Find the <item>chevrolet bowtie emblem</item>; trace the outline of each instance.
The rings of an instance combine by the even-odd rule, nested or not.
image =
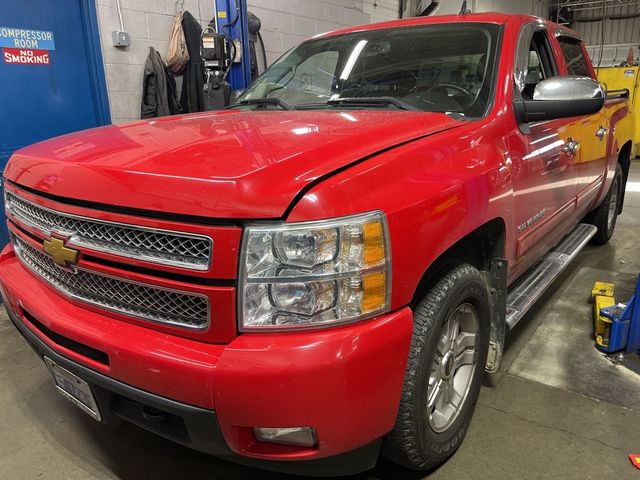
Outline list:
[[[53,237],[44,241],[43,248],[44,252],[51,257],[51,258],[56,264],[66,268],[76,264],[78,259],[78,251],[65,246],[65,242],[61,239]]]

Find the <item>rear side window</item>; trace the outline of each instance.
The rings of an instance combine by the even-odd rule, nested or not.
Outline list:
[[[582,50],[580,41],[576,39],[568,37],[559,37],[558,40],[560,44],[561,48],[567,68],[568,74],[589,77],[591,76],[590,72],[587,66],[587,61]]]

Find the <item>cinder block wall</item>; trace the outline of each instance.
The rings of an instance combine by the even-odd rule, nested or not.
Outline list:
[[[548,0],[467,0],[467,7],[474,12],[489,12],[493,11],[497,12],[529,14],[546,17],[548,10]],[[452,14],[457,14],[460,10],[462,4],[462,0],[437,0],[438,5],[437,15]],[[426,8],[429,4],[434,3],[430,0],[407,0],[405,3],[405,14],[409,15],[416,11]]]
[[[175,0],[120,0],[125,31],[131,35],[131,46],[125,49],[115,48],[112,43],[111,31],[120,29],[115,0],[97,0],[97,5],[103,56],[105,65],[112,120],[115,124],[139,119],[142,91],[143,68],[149,51],[149,46],[153,46],[165,59],[168,49],[168,42],[175,15]],[[214,0],[185,0],[184,7],[205,25],[213,17]]]
[[[263,27],[261,33],[264,40],[267,53],[267,61],[271,63],[292,47],[311,36],[344,27],[370,23],[371,19],[371,14],[365,11],[365,3],[373,5],[375,0],[247,0],[249,10],[261,19]]]
[[[371,22],[382,22],[397,19],[399,15],[399,0],[364,0],[364,11],[370,14]]]
[[[102,46],[113,123],[121,123],[139,119],[142,90],[142,77],[149,46],[153,46],[165,59],[168,48],[168,42],[176,10],[176,0],[120,0],[125,30],[131,35],[131,46],[125,50],[112,46],[111,32],[120,29],[115,0],[96,0],[97,4]],[[344,27],[397,18],[397,0],[247,0],[249,9],[262,20],[262,32],[269,64],[298,43],[316,34]],[[214,0],[184,0],[184,8],[189,11],[205,26],[214,15]],[[260,50],[258,56],[261,63]]]

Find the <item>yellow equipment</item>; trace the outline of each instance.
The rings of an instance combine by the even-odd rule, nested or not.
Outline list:
[[[614,294],[614,285],[609,283],[601,282],[595,282],[594,288],[592,290],[592,296],[594,303],[595,337],[596,345],[607,348],[609,345],[612,322],[613,321],[601,315],[601,309],[607,307],[615,305]]]
[[[602,83],[607,91],[620,90],[625,89],[629,91],[629,102],[634,122],[632,135],[634,146],[640,143],[640,98],[638,93],[640,86],[640,67],[636,66],[630,66],[628,67],[602,67],[596,69],[598,81]]]

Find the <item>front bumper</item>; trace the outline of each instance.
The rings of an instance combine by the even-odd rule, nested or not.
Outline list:
[[[323,459],[298,462],[260,460],[236,455],[229,449],[221,433],[215,411],[198,408],[155,395],[114,380],[61,356],[43,342],[22,323],[11,311],[7,309],[10,319],[33,349],[41,358],[45,356],[86,381],[92,386],[99,407],[107,422],[113,415],[166,438],[194,449],[231,461],[258,468],[293,474],[310,474],[322,476],[348,475],[368,470],[375,465],[381,443],[380,439],[347,453]],[[149,408],[154,409],[153,416],[148,415]],[[158,418],[159,411],[163,414]]]
[[[45,355],[94,386],[101,409],[175,441],[220,457],[271,470],[320,475],[350,474],[371,468],[375,463],[381,439],[394,426],[403,380],[412,329],[412,314],[408,308],[358,324],[320,331],[240,335],[228,345],[216,345],[173,336],[122,321],[74,305],[42,283],[21,266],[9,247],[0,256],[0,286],[13,322],[40,355]],[[251,427],[283,427],[312,425],[316,430],[319,444],[313,449],[268,444],[256,441]],[[167,414],[162,422],[150,420],[144,407],[151,407]]]

